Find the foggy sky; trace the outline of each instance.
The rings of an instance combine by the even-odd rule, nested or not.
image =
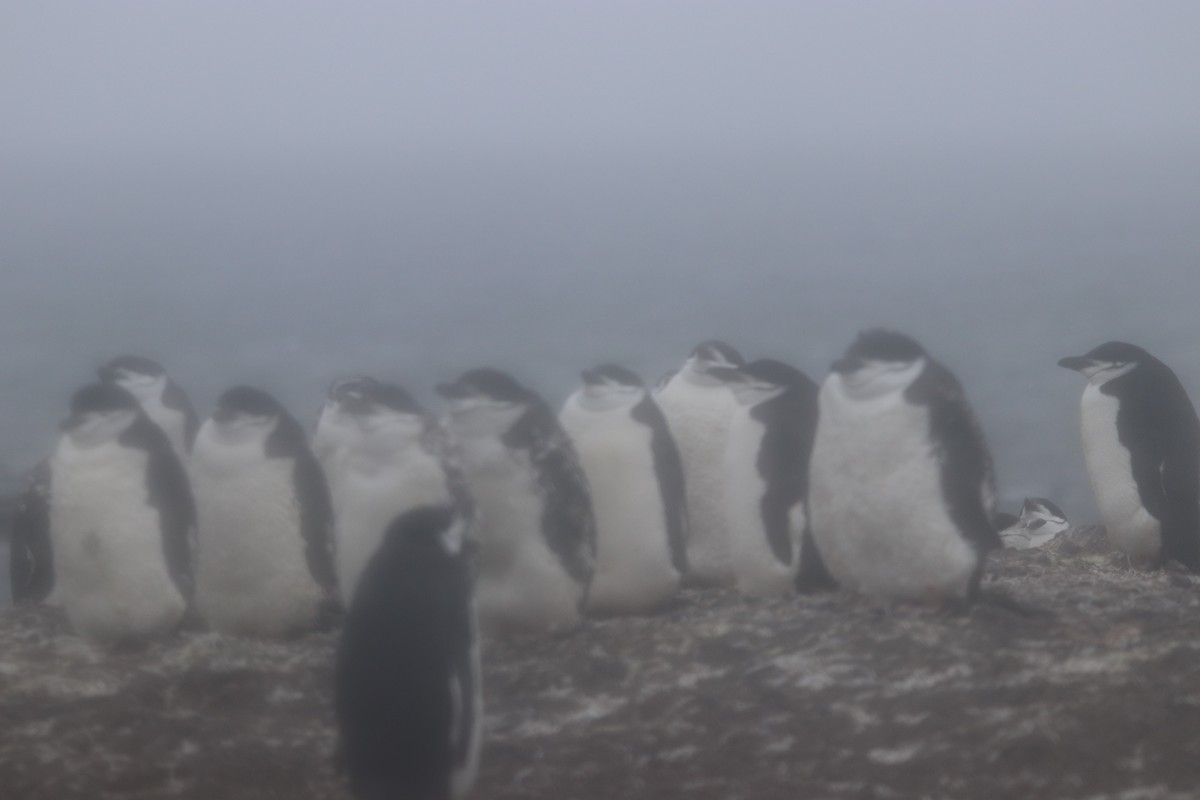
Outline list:
[[[4,159],[165,153],[309,157],[357,152],[374,155],[552,153],[624,151],[736,152],[751,149],[1038,147],[1068,143],[1082,147],[1173,146],[1197,140],[1200,129],[1195,77],[1200,73],[1200,7],[1190,2],[696,2],[613,2],[343,3],[296,0],[66,3],[11,0],[0,9],[0,85],[5,122],[0,131]]]

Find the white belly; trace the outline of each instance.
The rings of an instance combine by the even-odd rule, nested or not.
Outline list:
[[[425,505],[446,505],[452,502],[442,467],[436,459],[415,447],[392,464],[347,458],[345,471],[334,496],[337,544],[336,548],[338,587],[344,603],[349,605],[363,570],[378,548],[388,527],[395,519],[411,509]]]
[[[733,579],[728,537],[725,530],[725,491],[724,458],[730,423],[736,402],[731,392],[724,386],[697,386],[677,376],[656,395],[678,446],[684,467],[689,521],[688,556],[690,573],[707,582],[730,583]]]
[[[794,583],[799,564],[800,537],[804,527],[804,515],[801,505],[797,504],[790,515],[791,524],[792,556],[790,563],[781,562],[770,545],[762,516],[762,500],[767,486],[758,473],[757,461],[765,426],[750,416],[749,409],[739,408],[733,415],[724,462],[726,481],[726,522],[730,546],[731,562],[738,589],[748,595],[765,597],[789,594],[794,590]]]
[[[811,465],[809,510],[815,542],[831,574],[845,587],[881,598],[922,600],[965,596],[979,559],[974,549],[964,540],[945,509],[939,466],[927,440],[928,421],[925,409],[903,403],[897,395],[870,403],[849,403],[832,388],[829,379],[821,389],[819,420]]]
[[[1132,473],[1130,452],[1119,440],[1117,430],[1118,400],[1089,383],[1081,399],[1081,430],[1086,464],[1099,509],[1111,541],[1135,562],[1144,563],[1157,559],[1161,546],[1161,525],[1143,506]]]
[[[122,447],[114,443],[81,450],[64,437],[52,461],[53,489],[51,496],[50,521],[56,579],[55,597],[65,610],[74,629],[88,638],[111,640],[152,635],[170,630],[180,621],[186,603],[172,580],[166,564],[158,511],[149,505],[146,481],[146,454],[142,450]]]
[[[653,459],[651,428],[630,418],[627,408],[611,412],[582,412],[567,407],[560,420],[574,442],[590,486],[597,526],[597,549],[594,575],[588,597],[588,609],[600,613],[635,613],[652,611],[666,603],[676,592],[680,578],[671,561],[665,511]]]
[[[546,543],[541,526],[543,503],[531,468],[522,455],[517,461],[496,438],[465,440],[462,445],[465,473],[479,513],[480,569],[477,579],[476,594],[481,624],[485,629],[564,630],[578,623],[583,588],[570,577]]]
[[[210,452],[200,437],[191,464],[198,521],[197,607],[214,630],[252,636],[284,637],[311,628],[324,593],[308,569],[292,475],[295,463],[290,459],[230,458]]]

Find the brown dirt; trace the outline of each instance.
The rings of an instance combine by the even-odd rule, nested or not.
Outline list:
[[[536,800],[854,798],[1124,800],[1194,798],[1200,793],[1200,579],[1175,572],[1134,572],[1107,551],[1101,531],[1074,530],[1042,551],[1002,552],[991,559],[985,588],[1034,610],[1025,615],[988,601],[963,614],[911,607],[882,608],[842,594],[754,603],[722,590],[688,591],[674,610],[656,618],[594,621],[570,636],[489,642],[485,650],[487,737],[476,798]],[[333,634],[314,635],[289,643],[257,643],[190,631],[136,651],[102,652],[70,635],[52,610],[0,612],[0,797],[22,800],[177,797],[312,800],[346,797],[330,765],[335,739],[329,707]]]

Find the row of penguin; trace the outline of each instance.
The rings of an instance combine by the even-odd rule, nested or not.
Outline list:
[[[486,632],[561,632],[578,625],[582,614],[649,614],[670,605],[682,583],[735,586],[747,595],[776,596],[837,586],[883,599],[962,604],[977,594],[986,553],[997,547],[1038,547],[1068,526],[1062,512],[1048,499],[1027,499],[1019,517],[994,514],[994,472],[982,432],[955,375],[904,334],[876,329],[859,335],[821,385],[780,360],[747,361],[725,342],[706,341],[652,390],[632,371],[609,363],[588,370],[557,416],[537,394],[498,369],[474,369],[437,389],[447,413],[439,420],[399,386],[363,376],[333,384],[312,436],[269,394],[247,386],[227,390],[202,426],[183,393],[156,362],[137,357],[120,357],[99,370],[100,380],[75,392],[55,453],[35,471],[15,515],[11,568],[15,601],[58,604],[77,633],[96,640],[142,638],[173,630],[191,607],[213,631],[264,637],[292,636],[344,613],[335,687],[344,762],[355,795],[425,786],[458,797],[474,779],[481,735],[478,624]],[[1059,363],[1088,377],[1081,413],[1086,459],[1110,538],[1136,562],[1152,566],[1167,558],[1200,567],[1200,424],[1172,371],[1137,346],[1111,342]],[[381,741],[412,742],[429,739],[417,754],[376,746]]]

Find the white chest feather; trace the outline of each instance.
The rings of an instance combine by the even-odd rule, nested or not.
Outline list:
[[[543,498],[531,463],[523,451],[509,451],[496,436],[476,436],[459,439],[464,470],[479,516],[480,569],[477,580],[476,595],[481,621],[487,629],[563,629],[573,626],[579,620],[579,603],[584,590],[572,580],[548,546],[542,530]]]
[[[758,472],[758,458],[763,439],[767,432],[763,424],[752,417],[748,407],[739,407],[733,414],[724,463],[726,482],[726,521],[731,553],[731,562],[739,590],[753,596],[776,596],[791,593],[799,563],[800,541],[804,526],[804,510],[799,502],[789,512],[792,555],[789,563],[780,562],[769,542],[764,521],[762,502],[768,485]]]
[[[595,570],[588,600],[590,608],[603,613],[627,613],[647,611],[659,606],[675,593],[680,577],[672,565],[663,502],[653,457],[651,428],[631,418],[629,409],[595,412],[581,409],[568,403],[559,419],[575,444],[590,487],[597,523],[597,549]]]
[[[292,459],[266,459],[259,443],[232,444],[215,440],[207,424],[200,431],[191,463],[191,474],[198,518],[197,606],[216,630],[254,635],[281,636],[310,627],[323,593],[308,569],[300,526],[300,508],[295,494]]]
[[[142,450],[123,447],[114,442],[86,448],[77,447],[65,436],[52,459],[53,487],[50,518],[56,576],[56,593],[77,632],[92,638],[115,639],[148,635],[172,628],[181,618],[185,605],[166,567],[158,510],[149,504],[146,476],[147,454]]]
[[[1114,543],[1136,561],[1145,562],[1157,557],[1161,546],[1160,523],[1143,507],[1132,472],[1130,451],[1119,441],[1117,426],[1118,399],[1102,392],[1098,386],[1089,384],[1084,391],[1081,402],[1081,430],[1086,464],[1097,502],[1110,537]]]
[[[388,526],[398,517],[407,511],[422,505],[444,505],[452,503],[444,472],[439,460],[414,445],[393,458],[384,459],[347,454],[343,461],[344,470],[333,494],[336,522],[338,587],[344,602],[349,604],[363,570],[378,547]]]
[[[979,559],[948,515],[942,491],[940,467],[929,443],[927,410],[907,403],[898,392],[866,402],[846,399],[834,375],[824,383],[820,396],[820,414],[811,467],[809,512],[816,544],[832,575],[846,587],[884,598],[923,599],[965,595]]]
[[[722,385],[710,386],[690,383],[681,372],[656,395],[677,444],[684,465],[689,523],[688,555],[690,568],[696,576],[708,581],[729,582],[732,578],[729,544],[725,529],[725,486],[724,459],[730,424],[736,401],[731,391]]]

